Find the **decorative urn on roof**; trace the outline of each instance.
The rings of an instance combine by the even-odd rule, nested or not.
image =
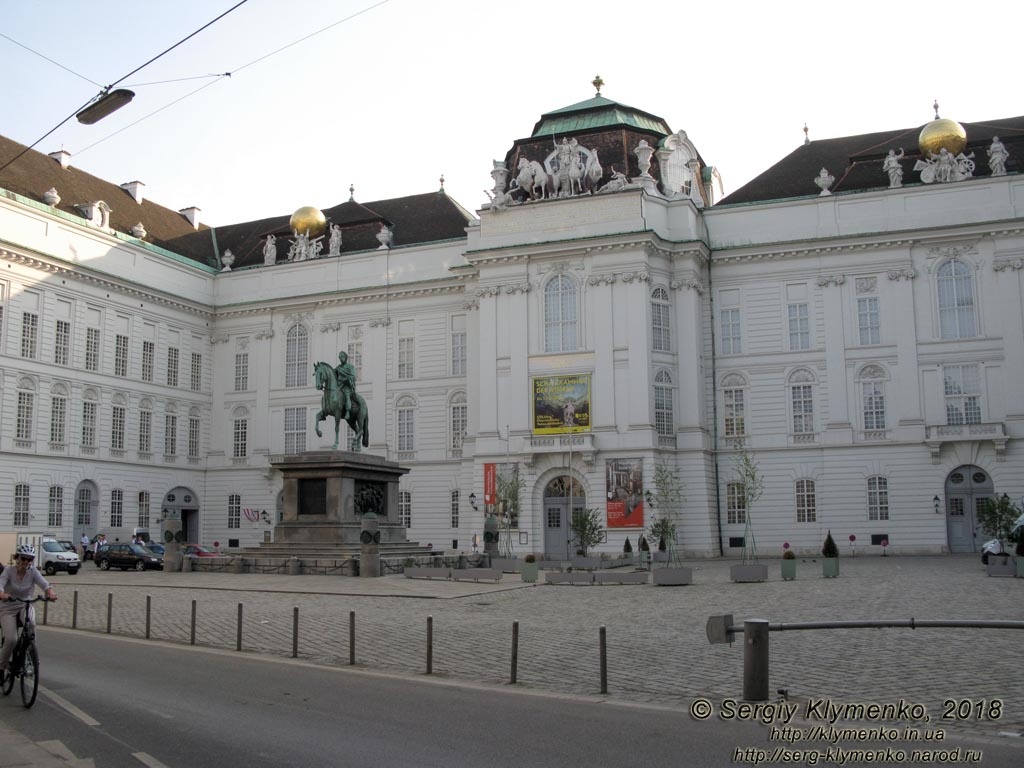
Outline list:
[[[325,233],[327,224],[324,214],[318,209],[312,206],[304,206],[296,210],[292,215],[289,222],[289,226],[292,232],[298,235],[308,235],[311,239],[319,237]]]

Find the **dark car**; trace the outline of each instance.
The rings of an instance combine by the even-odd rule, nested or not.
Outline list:
[[[158,556],[163,557],[165,553],[165,547],[163,544],[151,541],[143,544],[143,546]]]
[[[95,556],[97,566],[103,570],[118,568],[125,570],[132,568],[139,571],[143,571],[147,569],[163,569],[163,558],[138,544],[121,544],[109,544],[99,549]]]

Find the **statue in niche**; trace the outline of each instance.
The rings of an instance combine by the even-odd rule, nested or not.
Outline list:
[[[883,162],[883,170],[886,171],[889,177],[889,188],[898,188],[902,186],[902,180],[903,172],[902,167],[899,161],[904,157],[904,150],[900,147],[898,155],[894,149],[889,150],[887,155]]]
[[[1006,162],[1009,157],[1008,152],[998,136],[994,136],[991,144],[987,151],[989,159],[989,165],[992,176],[999,176],[1006,175]]]
[[[321,361],[314,364],[314,377],[316,389],[323,391],[321,409],[316,416],[315,429],[317,436],[322,436],[320,422],[331,416],[335,419],[335,441],[332,449],[338,449],[340,424],[344,420],[353,432],[351,450],[359,452],[360,446],[369,447],[368,426],[368,412],[365,400],[355,390],[355,369],[348,361],[347,353],[342,350],[339,354],[339,366],[333,366],[329,363]]]
[[[342,231],[340,226],[336,224],[332,224],[330,228],[329,250],[328,255],[331,256],[339,256],[341,251],[342,243]]]
[[[264,265],[275,265],[277,256],[276,238],[273,234],[269,234],[266,238],[263,250],[264,261]]]
[[[971,177],[975,169],[974,156],[973,152],[969,155],[960,154],[955,156],[944,147],[936,154],[932,152],[927,160],[919,160],[915,163],[914,170],[920,172],[922,182],[926,184],[935,182],[944,183],[959,181]]]

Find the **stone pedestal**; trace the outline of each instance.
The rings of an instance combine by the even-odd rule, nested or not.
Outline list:
[[[494,515],[490,515],[485,519],[484,526],[484,553],[489,559],[497,557],[499,552],[499,524],[497,519]]]
[[[361,541],[359,576],[364,577],[376,577],[381,575],[379,547],[380,538],[379,521],[375,513],[369,512],[363,516],[361,523],[360,543]]]

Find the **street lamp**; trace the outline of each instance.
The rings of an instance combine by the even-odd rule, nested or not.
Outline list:
[[[91,125],[101,120],[131,102],[135,95],[132,91],[125,89],[117,89],[112,91],[106,89],[91,103],[75,115],[81,124]]]
[[[940,499],[938,495],[935,495],[933,499],[933,506],[935,514],[939,514],[940,510]]]
[[[470,493],[468,498],[471,506],[474,511],[478,511],[478,507],[476,501],[476,497],[475,493]]]

